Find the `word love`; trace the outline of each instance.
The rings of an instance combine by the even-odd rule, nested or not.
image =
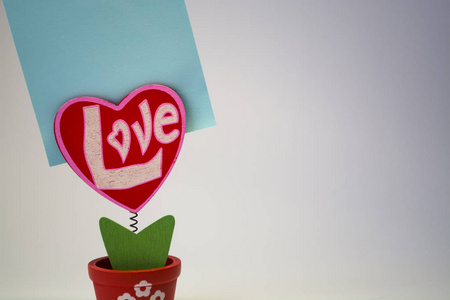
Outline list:
[[[102,134],[101,133],[100,110],[99,105],[87,106],[83,108],[84,118],[84,152],[86,157],[86,161],[90,169],[96,186],[101,189],[123,189],[130,188],[161,177],[162,173],[162,159],[163,151],[161,147],[155,156],[150,160],[142,164],[134,165],[108,170],[104,167],[104,158],[101,145]],[[163,132],[163,126],[178,123],[179,119],[178,112],[172,104],[162,103],[156,111],[154,126],[155,135],[159,143],[166,144],[173,142],[180,135],[180,130],[174,128],[168,135]],[[124,163],[129,153],[131,142],[130,130],[127,123],[122,118],[114,122],[112,126],[112,131],[107,138],[108,143],[118,152],[121,158]],[[138,104],[140,109],[144,125],[144,131],[137,121],[131,125],[138,139],[142,155],[145,154],[150,144],[152,128],[150,109],[147,99]],[[121,144],[117,139],[119,132],[123,135]]]
[[[123,99],[118,106],[101,99],[90,97],[83,97],[72,99],[61,107],[55,119],[55,137],[62,154],[70,166],[88,185],[106,198],[126,209],[135,212],[139,211],[150,199],[162,184],[172,168],[180,151],[185,131],[185,113],[183,104],[177,94],[167,87],[159,85],[149,85],[136,90]]]

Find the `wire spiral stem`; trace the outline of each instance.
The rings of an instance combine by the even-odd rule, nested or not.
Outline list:
[[[129,212],[133,214],[134,215],[129,218],[129,219],[135,223],[130,224],[130,227],[133,228],[132,232],[136,232],[138,229],[138,227],[136,225],[138,224],[138,220],[136,219],[138,216],[138,214],[137,213]]]

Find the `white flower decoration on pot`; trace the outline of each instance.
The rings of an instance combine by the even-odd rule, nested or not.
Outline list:
[[[165,296],[165,293],[160,291],[161,290],[157,290],[154,295],[153,294],[150,298],[150,300],[156,300],[159,296],[159,299],[157,300],[164,300]]]
[[[150,295],[152,284],[144,280],[142,280],[142,281],[134,286],[135,292],[137,297],[146,297]],[[143,290],[142,292],[142,288],[145,288],[144,292]]]
[[[117,300],[137,300],[133,297],[128,293],[124,293],[123,295],[118,297]]]

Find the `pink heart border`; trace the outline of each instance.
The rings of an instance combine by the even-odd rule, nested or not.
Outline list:
[[[131,212],[136,213],[142,209],[151,199],[163,184],[170,173],[177,159],[183,143],[186,125],[186,116],[184,106],[182,101],[176,92],[166,86],[155,84],[140,87],[129,94],[117,105],[114,104],[106,100],[98,98],[85,96],[72,99],[65,103],[58,111],[55,118],[54,127],[55,136],[57,144],[64,158],[77,175],[95,191],[107,199],[121,207]],[[63,142],[60,130],[60,121],[65,110],[70,106],[75,103],[83,101],[89,101],[101,105],[103,105],[116,111],[122,110],[128,103],[132,99],[139,93],[146,90],[159,90],[168,93],[176,102],[180,110],[182,125],[182,131],[180,135],[180,143],[176,154],[170,167],[161,182],[149,197],[136,209],[132,209],[114,199],[95,186],[80,170],[70,156]]]

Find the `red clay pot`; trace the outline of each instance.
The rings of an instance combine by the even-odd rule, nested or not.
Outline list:
[[[97,300],[137,300],[141,299],[150,300],[173,300],[174,298],[177,279],[181,271],[181,260],[173,256],[168,256],[166,266],[161,268],[145,270],[127,271],[112,270],[108,257],[104,257],[93,260],[88,265],[89,276],[93,282]]]

